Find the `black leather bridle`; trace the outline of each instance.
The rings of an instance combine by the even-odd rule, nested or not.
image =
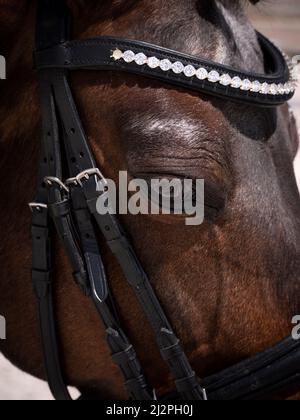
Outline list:
[[[176,336],[130,243],[117,218],[112,215],[101,215],[97,213],[96,204],[99,194],[98,184],[106,185],[106,180],[96,165],[74,102],[68,80],[68,71],[81,69],[92,70],[122,71],[157,79],[179,87],[235,101],[266,107],[274,107],[284,103],[292,97],[295,89],[288,63],[280,51],[264,37],[258,33],[258,39],[264,54],[266,71],[265,75],[247,73],[181,53],[142,42],[106,37],[70,42],[70,21],[69,12],[63,0],[39,0],[37,22],[37,48],[35,60],[38,71],[43,125],[38,187],[35,202],[30,204],[33,215],[32,227],[33,249],[33,284],[38,303],[40,327],[47,376],[53,396],[59,400],[71,400],[65,381],[60,363],[52,296],[52,249],[50,240],[55,228],[63,244],[73,269],[75,280],[85,294],[92,299],[105,327],[113,361],[120,367],[130,398],[136,400],[154,400],[158,398],[146,379],[135,351],[119,322],[110,293],[96,233],[97,226],[120,265],[128,282],[133,288],[154,332],[160,352],[175,380],[176,391],[172,397],[187,400],[224,399],[252,399],[263,398],[283,391],[292,392],[293,387],[300,385],[300,343],[288,338],[277,346],[203,381],[197,378]]]

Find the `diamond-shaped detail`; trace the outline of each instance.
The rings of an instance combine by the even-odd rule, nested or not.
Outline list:
[[[126,63],[130,63],[134,62],[140,66],[147,64],[152,69],[160,68],[164,72],[171,70],[176,74],[184,73],[185,76],[189,78],[196,76],[200,80],[204,80],[208,79],[211,83],[218,83],[224,86],[230,86],[236,89],[240,89],[244,91],[249,91],[266,95],[289,95],[295,92],[296,86],[295,76],[292,71],[292,65],[291,68],[291,76],[288,82],[284,84],[280,83],[272,83],[274,84],[263,83],[258,80],[252,81],[248,79],[242,80],[237,76],[232,78],[228,73],[221,74],[216,70],[209,71],[202,67],[197,69],[192,65],[184,65],[180,60],[173,63],[168,59],[164,59],[160,60],[154,56],[149,58],[142,52],[136,54],[132,51],[128,50],[123,53],[120,49],[116,48],[112,53],[111,58],[116,61],[123,59]]]
[[[286,83],[285,86],[285,92],[288,96],[290,94],[292,90],[291,89],[290,83]]]
[[[262,84],[260,92],[263,94],[269,94],[269,90],[270,88],[269,84],[265,82],[265,83]]]
[[[169,71],[172,67],[172,64],[170,60],[166,59],[160,61],[160,66],[161,70],[165,71]]]
[[[184,70],[184,65],[180,62],[179,61],[175,62],[172,66],[172,69],[175,74],[179,74],[183,72]]]
[[[284,86],[283,84],[279,84],[278,87],[278,91],[280,95],[284,95],[285,91]]]
[[[270,94],[275,95],[277,95],[278,91],[278,88],[276,84],[272,84],[270,87],[269,92],[270,90]]]
[[[191,65],[187,65],[184,69],[184,73],[186,77],[191,77],[195,76],[196,72],[196,69]]]
[[[160,66],[160,60],[158,58],[154,57],[150,57],[147,62],[148,66],[152,69],[154,69]]]
[[[208,74],[208,80],[213,83],[217,83],[220,79],[220,76],[218,72],[214,70],[212,71]]]
[[[147,56],[143,53],[138,53],[137,55],[136,53],[135,60],[136,64],[137,64],[141,66],[146,64],[147,62]]]
[[[261,88],[261,83],[259,81],[256,81],[252,82],[252,84],[251,91],[256,93],[260,92]]]
[[[232,80],[230,76],[227,74],[223,74],[220,79],[220,84],[222,84],[224,86],[228,86],[230,85]]]
[[[239,89],[241,87],[242,83],[242,82],[241,78],[236,76],[236,77],[233,78],[231,82],[231,86],[236,89]]]
[[[204,80],[207,79],[208,75],[208,71],[204,68],[199,68],[196,73],[196,77],[200,80]]]
[[[119,59],[123,58],[123,52],[119,49],[117,49],[113,51],[111,58],[112,58],[116,61],[121,60]]]
[[[132,63],[135,59],[135,54],[134,52],[129,50],[129,51],[124,52],[123,57],[124,61],[127,63]]]
[[[284,86],[284,90],[285,94],[290,94],[290,89],[288,84],[287,82]]]
[[[246,79],[242,81],[242,85],[241,85],[240,89],[244,91],[249,91],[251,89],[252,85],[251,81],[247,79]]]

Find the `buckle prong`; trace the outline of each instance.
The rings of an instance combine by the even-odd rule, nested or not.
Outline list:
[[[44,181],[48,186],[53,187],[51,186],[56,185],[58,186],[67,193],[69,193],[69,189],[59,178],[55,177],[54,177],[49,176],[44,178]]]
[[[86,180],[86,181],[90,179],[90,177],[95,176],[106,186],[107,184],[107,180],[98,168],[92,168],[81,172],[75,177],[67,179],[65,182],[66,185],[73,185],[83,187],[83,181]]]
[[[39,212],[43,209],[48,209],[48,206],[46,204],[42,203],[41,203],[31,202],[33,203],[29,203],[28,205],[32,213],[35,209],[36,210]]]

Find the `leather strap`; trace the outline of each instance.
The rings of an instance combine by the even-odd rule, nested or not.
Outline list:
[[[125,384],[132,399],[154,400],[154,393],[147,383],[136,355],[127,338],[119,326],[110,301],[106,277],[96,237],[82,192],[72,190],[72,199],[77,225],[72,220],[69,191],[61,180],[63,176],[62,163],[62,138],[68,138],[63,129],[57,110],[54,85],[57,79],[64,78],[64,74],[58,71],[51,72],[43,70],[39,72],[43,123],[43,142],[41,164],[41,170],[39,176],[39,191],[37,199],[39,206],[32,205],[34,219],[32,231],[33,235],[33,273],[34,287],[39,303],[40,322],[41,336],[48,380],[54,397],[59,400],[70,400],[71,398],[64,381],[58,354],[57,338],[53,314],[53,305],[51,291],[49,260],[49,212],[69,258],[74,271],[74,277],[86,294],[90,294],[107,330],[107,340],[113,354],[120,354],[124,352],[124,358],[120,359],[118,364],[125,378]],[[63,39],[67,37],[66,33],[68,20],[65,14],[67,9],[58,1],[41,1],[38,31],[38,46],[49,40],[47,36],[43,39],[43,34],[48,31],[51,42],[58,42],[54,32],[59,29],[63,31]],[[73,158],[68,153],[69,149],[66,143],[66,148],[65,152],[68,162],[73,162]],[[125,352],[127,348],[132,348],[130,354]],[[47,206],[47,221],[44,214]],[[51,9],[49,14],[45,12],[47,8]]]
[[[288,396],[299,390],[300,382],[300,340],[296,341],[292,337],[288,337],[277,345],[251,358],[241,362],[223,371],[204,380],[201,385],[207,390],[208,399],[217,400],[251,400],[268,399],[277,396],[281,396],[283,392]]]
[[[159,67],[154,69],[145,65],[139,66],[135,62],[127,63],[122,60],[113,60],[112,55],[114,50],[119,49],[123,51],[130,50],[136,53],[143,53],[148,57],[154,56],[159,59],[168,59],[172,62],[180,61],[185,65],[192,65],[196,68],[203,67],[209,71],[215,70],[222,74],[228,74],[232,77],[238,76],[243,80],[257,81],[270,84],[284,84],[290,81],[290,72],[285,59],[280,51],[266,38],[258,32],[257,36],[265,58],[266,74],[256,74],[238,70],[189,55],[144,42],[113,37],[102,37],[78,41],[65,42],[48,49],[37,51],[35,55],[37,69],[51,69],[58,68],[68,70],[77,70],[81,69],[92,70],[107,70],[122,71],[152,78],[190,90],[205,93],[235,101],[240,101],[254,105],[266,107],[273,107],[283,104],[292,97],[293,93],[279,95],[263,94],[234,88],[230,86],[224,86],[218,83],[211,83],[207,80],[200,80],[196,77],[188,78],[182,73],[176,74],[171,71],[164,72]]]
[[[43,120],[43,131],[40,166],[38,181],[37,195],[34,203],[30,204],[33,213],[32,222],[32,278],[34,290],[37,298],[41,340],[43,348],[44,361],[46,373],[51,391],[57,400],[70,400],[71,398],[63,378],[59,357],[59,353],[54,316],[52,293],[52,267],[51,254],[50,231],[51,228],[48,209],[48,193],[43,180],[49,174],[55,175],[56,171],[55,164],[49,156],[53,156],[53,150],[49,150],[49,144],[45,139],[55,137],[56,121],[49,123],[49,119],[53,117],[51,110],[52,96],[49,90],[48,95],[42,99],[42,113],[48,117]]]

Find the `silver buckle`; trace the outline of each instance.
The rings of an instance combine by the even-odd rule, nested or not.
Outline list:
[[[36,210],[39,212],[43,209],[48,209],[48,206],[46,204],[42,203],[41,203],[31,202],[33,203],[29,203],[28,205],[32,213],[35,209]]]
[[[51,177],[49,176],[44,178],[44,182],[49,186],[53,186],[53,184],[55,184],[57,185],[63,190],[67,193],[69,193],[69,189],[59,178],[55,177]]]
[[[207,393],[205,388],[202,388],[203,398],[204,401],[208,401],[208,398]]]
[[[84,171],[78,174],[76,177],[67,179],[65,182],[66,185],[73,185],[83,187],[83,180],[89,180],[91,176],[95,176],[100,180],[102,181],[104,186],[108,185],[107,184],[107,180],[98,168],[92,168]]]

